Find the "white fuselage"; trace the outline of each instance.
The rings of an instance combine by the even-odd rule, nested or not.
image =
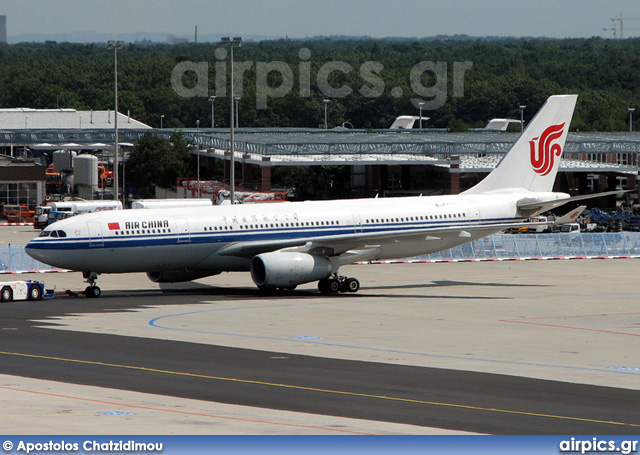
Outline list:
[[[60,221],[48,227],[41,236],[29,242],[26,248],[29,255],[42,262],[66,269],[101,273],[158,272],[169,270],[234,271],[248,270],[250,257],[224,254],[225,249],[234,244],[280,244],[284,241],[299,245],[331,238],[333,243],[356,234],[372,235],[371,245],[376,245],[375,256],[365,259],[391,259],[431,253],[466,243],[498,231],[495,224],[519,222],[516,201],[535,195],[527,191],[494,194],[418,197],[272,203],[173,209],[132,210],[87,214]],[[474,227],[467,236],[458,235],[429,237],[428,230]],[[407,231],[426,232],[420,236],[399,236],[397,240],[389,239],[389,235],[406,233]],[[382,242],[373,238],[378,234],[387,236]],[[477,228],[487,223],[487,231]],[[369,244],[360,242],[357,246],[362,247]]]

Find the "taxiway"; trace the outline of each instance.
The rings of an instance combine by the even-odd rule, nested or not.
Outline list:
[[[640,314],[636,307],[638,259],[427,264],[356,265],[345,268],[345,273],[359,278],[363,287],[359,293],[328,296],[318,294],[313,284],[302,286],[293,292],[266,296],[256,290],[248,274],[224,274],[184,286],[172,285],[161,289],[142,274],[108,275],[98,278],[104,295],[98,299],[63,296],[50,301],[3,303],[0,315],[0,417],[6,434],[28,433],[35,420],[44,434],[196,434],[317,434],[344,433],[413,434],[459,432],[495,433],[636,434],[640,428],[640,360],[639,356]],[[20,275],[20,279],[38,279],[59,290],[84,288],[80,273]]]

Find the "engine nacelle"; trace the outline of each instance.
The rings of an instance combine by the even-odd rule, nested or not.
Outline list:
[[[300,284],[323,279],[331,275],[332,271],[332,267],[331,263],[327,258],[304,253],[288,252],[271,252],[261,254],[252,258],[250,265],[251,275],[254,282],[259,288],[287,288],[296,286]]]
[[[147,275],[150,280],[157,283],[170,283],[190,281],[219,274],[221,272],[191,271],[165,271],[161,272],[147,272]]]

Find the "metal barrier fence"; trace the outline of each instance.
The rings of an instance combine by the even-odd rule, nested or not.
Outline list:
[[[24,250],[24,246],[0,246],[0,273],[34,271],[43,271],[58,270],[56,268],[43,264],[35,260],[26,254]]]
[[[471,260],[494,259],[513,259],[575,257],[581,258],[621,256],[625,257],[640,256],[640,233],[632,232],[619,232],[615,233],[568,233],[546,234],[497,234],[457,247],[434,254],[418,256],[411,260]]]
[[[620,232],[616,233],[569,233],[547,234],[497,234],[457,247],[437,253],[410,258],[406,260],[426,260],[433,261],[468,260],[513,259],[575,257],[581,258],[598,257],[640,257],[640,233],[632,232]],[[31,271],[51,271],[57,269],[34,260],[25,253],[23,246],[2,246],[0,250],[0,273],[7,273]]]

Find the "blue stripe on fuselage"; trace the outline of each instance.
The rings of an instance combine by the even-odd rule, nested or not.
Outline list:
[[[386,233],[399,232],[424,228],[479,226],[490,224],[520,221],[520,218],[504,218],[500,219],[485,220],[481,223],[476,220],[460,220],[456,223],[451,223],[452,220],[432,221],[428,222],[382,223],[342,226],[330,226],[323,228],[301,228],[272,230],[268,229],[235,229],[228,231],[191,232],[178,235],[174,233],[155,235],[140,234],[111,236],[99,238],[82,237],[73,239],[67,238],[37,238],[27,244],[27,248],[43,250],[61,250],[115,248],[185,244],[229,243],[247,241],[263,241],[305,239],[339,235],[347,235],[360,232],[365,233]]]

